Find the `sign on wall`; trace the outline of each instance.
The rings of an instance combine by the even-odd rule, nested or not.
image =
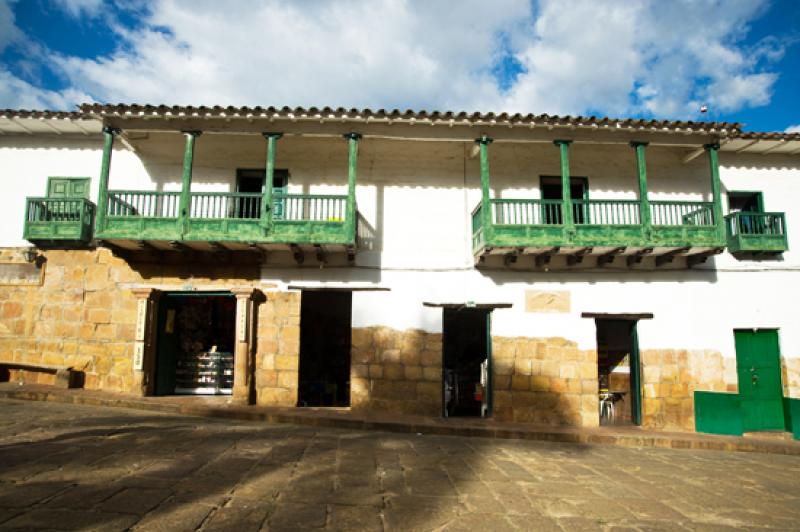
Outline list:
[[[0,262],[0,285],[14,285],[37,286],[42,284],[44,277],[44,264],[38,267],[36,263],[26,262]]]

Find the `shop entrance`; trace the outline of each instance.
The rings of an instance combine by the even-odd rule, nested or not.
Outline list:
[[[230,292],[201,292],[195,293],[178,292],[164,294],[159,302],[154,391],[156,395],[193,394],[220,395],[231,395],[233,386],[236,299]]]
[[[298,406],[309,406],[342,407],[350,405],[350,372],[352,301],[351,291],[315,290],[303,290],[301,300],[299,381]]]
[[[490,329],[490,309],[458,308],[444,308],[443,313],[443,417],[465,416],[470,417],[487,417],[491,411],[491,390],[489,374],[491,376]]]
[[[596,319],[597,334],[599,407],[600,425],[641,425],[641,401],[640,362],[637,333],[635,320],[609,319]]]

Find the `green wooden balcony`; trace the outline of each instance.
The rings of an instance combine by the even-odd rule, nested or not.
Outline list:
[[[489,226],[485,227],[481,203],[472,213],[473,250],[476,255],[493,248],[559,248],[563,247],[608,248],[717,248],[725,245],[722,229],[714,221],[714,204],[710,202],[676,201],[651,201],[649,205],[651,224],[648,228],[641,221],[641,203],[635,200],[572,200],[573,229],[564,224],[564,206],[562,200],[490,199],[489,204],[491,209]]]
[[[85,244],[91,240],[95,206],[92,202],[83,198],[63,198],[29,197],[26,202],[25,220],[23,238],[39,246],[49,246]]]
[[[725,221],[727,236],[727,245],[730,253],[780,253],[788,250],[788,244],[785,217],[784,213],[735,212],[726,216]]]
[[[97,229],[96,238],[109,241],[141,241],[183,243],[191,247],[193,242],[240,244],[336,245],[355,246],[355,221],[349,224],[346,218],[348,195],[295,194],[274,193],[271,219],[262,217],[262,194],[248,193],[190,192],[189,212],[182,216],[180,210],[180,192],[131,191],[109,190],[104,227]]]

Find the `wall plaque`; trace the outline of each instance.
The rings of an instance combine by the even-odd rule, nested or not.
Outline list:
[[[43,283],[45,265],[43,264],[38,268],[36,263],[24,262],[2,262],[0,265],[0,285],[26,285],[37,286]]]

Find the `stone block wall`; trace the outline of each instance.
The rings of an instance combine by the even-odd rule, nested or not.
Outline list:
[[[399,331],[384,327],[353,328],[352,335],[351,364],[351,404],[353,409],[362,409],[439,417],[442,411],[442,335],[418,330]]]
[[[551,425],[594,426],[599,425],[597,354],[595,350],[579,350],[576,343],[560,338],[522,338],[492,337],[494,406],[495,418],[499,421],[505,421]]]
[[[256,404],[278,406],[295,406],[298,398],[300,338],[300,315],[301,295],[300,291],[288,292],[265,292],[266,300],[258,306],[257,347],[255,357],[255,374]]]
[[[260,277],[256,264],[202,265],[177,257],[157,263],[130,263],[112,254],[110,250],[102,248],[94,250],[57,250],[39,251],[44,257],[44,273],[42,286],[22,286],[0,285],[0,360],[51,365],[69,365],[85,374],[84,388],[118,392],[141,393],[132,365],[138,302],[129,288],[134,285],[175,286],[176,290],[207,285],[232,287],[251,284]],[[38,372],[10,372],[10,380],[48,384],[52,384],[54,376]],[[22,261],[21,248],[0,249],[0,261]]]
[[[692,350],[659,349],[641,351],[643,401],[642,406],[642,425],[647,428],[673,430],[694,431],[695,424],[694,407],[694,391],[737,392],[735,359],[725,359],[719,351],[707,350]]]
[[[69,365],[85,374],[85,388],[133,392],[132,356],[136,313],[136,300],[129,291],[117,288],[115,278],[120,276],[119,270],[125,268],[124,263],[106,251],[77,250],[73,251],[49,251],[45,253],[43,286],[0,286],[0,359],[32,364]],[[52,384],[55,376],[36,372],[11,372],[10,379]],[[5,249],[0,255],[3,260],[18,260],[19,250]]]

